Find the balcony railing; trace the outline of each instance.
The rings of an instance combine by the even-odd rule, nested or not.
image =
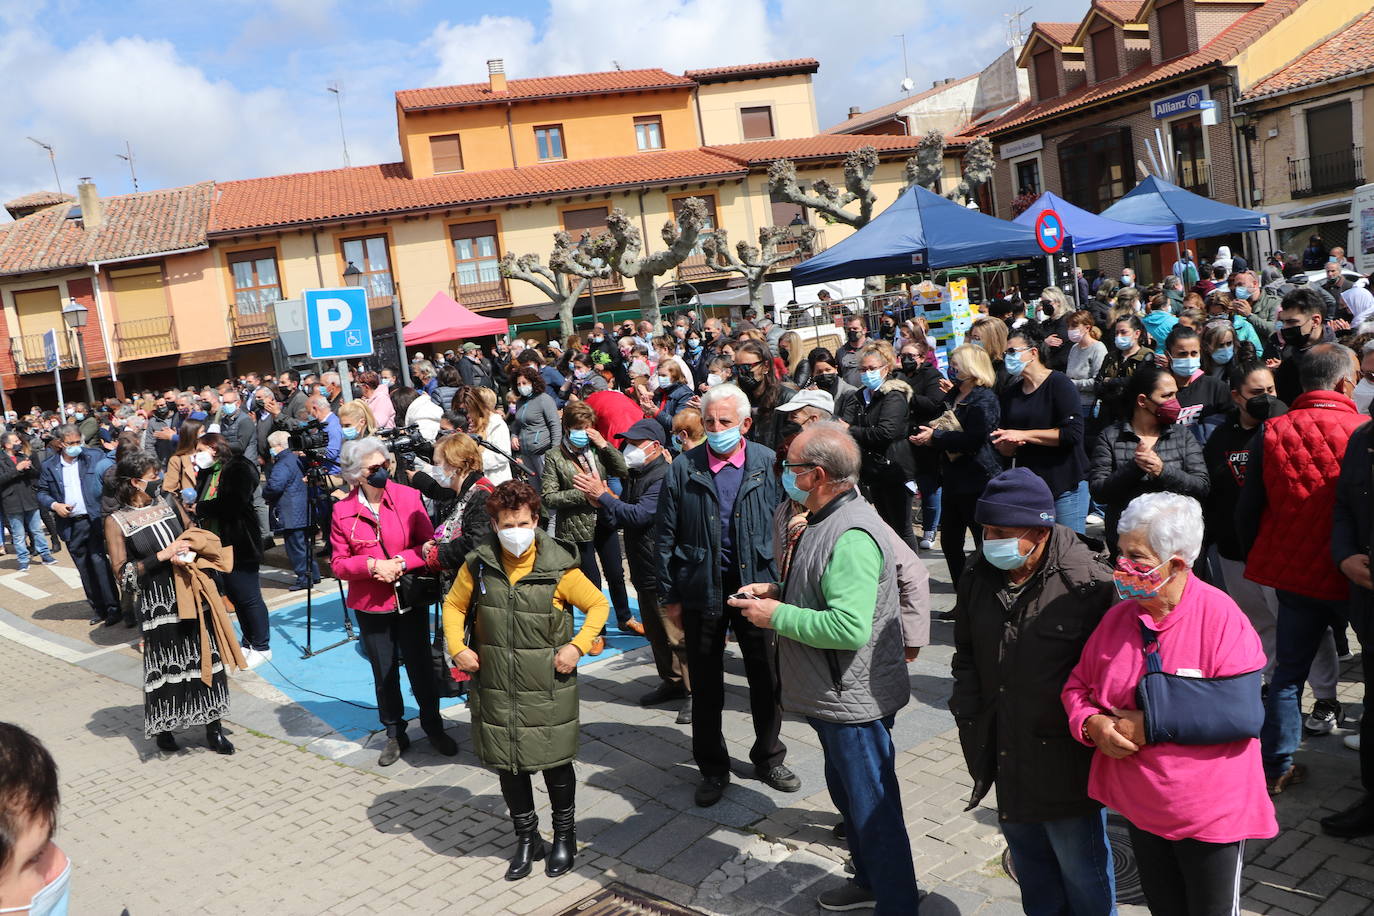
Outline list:
[[[11,352],[18,372],[22,374],[38,373],[50,371],[47,365],[44,344],[44,334],[20,336],[11,340]],[[58,368],[75,368],[78,364],[76,357],[71,348],[68,333],[65,328],[59,328],[57,338]]]
[[[361,286],[367,291],[368,305],[370,309],[382,307],[390,307],[392,297],[396,292],[391,273],[387,270],[379,272],[360,274]]]
[[[593,280],[591,284],[591,291],[596,294],[607,292],[616,292],[622,290],[624,286],[623,277],[617,273],[613,273],[609,276],[604,278]]]
[[[1209,163],[1205,160],[1194,160],[1192,161],[1181,161],[1178,165],[1178,185],[1191,192],[1204,196],[1209,196],[1210,180],[1210,170]]]
[[[128,359],[148,357],[178,351],[179,347],[173,318],[169,315],[121,322],[114,325],[115,337],[121,359]]]
[[[770,270],[777,271],[787,270],[811,256],[825,250],[826,246],[823,229],[815,229],[811,250],[805,254],[801,249],[801,240],[797,238],[786,238],[778,242],[778,252],[788,254],[785,258],[775,263]]]
[[[463,283],[459,273],[455,272],[451,279],[451,296],[461,304],[469,308],[489,308],[510,303],[509,289],[505,277],[492,280],[476,280]]]
[[[1349,191],[1364,183],[1362,146],[1301,159],[1288,159],[1291,195],[1294,199],[1336,192]]]
[[[231,314],[233,344],[261,341],[269,339],[271,335],[271,326],[268,314],[264,312],[246,313],[238,311]]]
[[[688,256],[678,267],[678,282],[688,282],[728,275],[728,271],[721,270],[712,263],[704,252],[699,251]]]

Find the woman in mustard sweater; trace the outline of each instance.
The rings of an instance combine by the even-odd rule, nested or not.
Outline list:
[[[474,750],[485,765],[497,771],[518,842],[505,880],[523,879],[545,854],[534,806],[531,773],[542,770],[551,802],[554,840],[545,865],[546,876],[558,876],[570,870],[575,852],[573,760],[577,751],[579,727],[576,666],[608,619],[608,601],[579,569],[579,553],[572,545],[549,536],[539,526],[540,496],[528,483],[510,480],[497,487],[486,502],[494,530],[467,556],[444,603],[444,634],[456,665],[472,677],[468,694]],[[586,619],[574,635],[572,608],[582,609]]]

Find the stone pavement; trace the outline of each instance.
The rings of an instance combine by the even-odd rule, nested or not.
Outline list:
[[[365,746],[345,740],[251,672],[237,675],[229,728],[239,753],[227,759],[210,753],[189,733],[178,755],[161,756],[142,735],[139,660],[123,627],[81,633],[83,610],[70,590],[31,600],[7,592],[0,573],[0,716],[24,724],[47,742],[62,768],[64,801],[59,838],[74,860],[74,914],[244,913],[307,914],[468,912],[552,915],[615,880],[710,914],[815,914],[814,894],[842,880],[844,851],[829,836],[836,818],[824,788],[818,744],[803,722],[785,723],[788,761],[804,780],[803,792],[788,796],[741,777],[751,736],[741,664],[733,651],[728,666],[727,740],[737,761],[737,777],[720,805],[696,810],[688,732],[673,724],[673,709],[644,710],[633,702],[653,678],[646,649],[581,669],[583,742],[577,765],[580,851],[574,874],[550,881],[541,872],[513,885],[500,880],[511,837],[494,776],[473,763],[465,709],[447,713],[463,751],[456,761],[434,755],[421,739],[396,767],[378,769],[376,736]],[[912,667],[913,702],[897,719],[898,770],[919,879],[930,892],[924,915],[1020,913],[1016,887],[1001,869],[1002,845],[990,799],[972,813],[962,811],[970,788],[948,712],[949,625],[934,624],[936,641]],[[1307,741],[1308,782],[1279,798],[1280,837],[1248,847],[1245,913],[1320,914],[1374,912],[1374,840],[1340,841],[1321,836],[1315,820],[1358,797],[1356,756],[1332,736]],[[952,601],[940,565],[932,563],[938,609]],[[1357,667],[1341,685],[1351,714],[1358,709]],[[1123,906],[1122,914],[1144,914],[1144,907]]]

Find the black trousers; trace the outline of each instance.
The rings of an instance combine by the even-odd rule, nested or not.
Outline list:
[[[59,519],[59,530],[62,541],[66,543],[81,580],[87,600],[93,612],[108,619],[119,616],[119,604],[105,542],[102,520],[89,516]]]
[[[444,732],[433,675],[428,618],[425,609],[417,608],[405,612],[375,613],[355,612],[364,649],[371,664],[380,720],[389,737],[396,737],[406,731],[405,707],[400,690],[400,664],[402,659],[420,712],[422,729],[431,736]]]
[[[503,797],[512,816],[530,813],[535,810],[532,785],[532,774],[527,772],[512,773],[501,772],[498,776]],[[552,808],[556,811],[572,809],[575,802],[575,788],[573,764],[569,762],[542,771]]]
[[[262,652],[270,649],[270,634],[267,607],[261,589],[260,567],[258,563],[241,564],[236,563],[234,569],[221,575],[222,591],[232,602],[242,630],[243,648],[252,648]]]
[[[724,699],[724,651],[727,628],[733,631],[742,650],[755,736],[750,758],[755,766],[766,770],[783,763],[786,749],[780,738],[782,716],[777,685],[770,657],[774,633],[751,624],[736,608],[726,605],[720,617],[708,617],[699,609],[684,608],[683,616],[693,715],[692,738],[694,759],[703,777],[720,777],[730,774],[730,759],[722,731]],[[726,581],[723,593],[727,595],[739,589],[740,582]]]
[[[966,564],[966,556],[964,546],[965,532],[971,531],[976,549],[980,549],[982,541],[982,527],[974,521],[974,513],[980,493],[952,494],[946,488],[942,494],[941,511],[941,548],[947,564],[951,583],[957,585]]]
[[[865,494],[878,514],[914,552],[919,548],[914,534],[912,519],[912,505],[913,495],[906,485],[905,476],[901,474],[883,473],[863,480]]]
[[[1151,916],[1231,916],[1239,911],[1240,873],[1243,867],[1243,841],[1219,844],[1189,839],[1169,840],[1131,825],[1129,830],[1144,893]]]
[[[602,588],[604,571],[606,589],[610,592],[611,603],[618,625],[622,628],[633,616],[630,611],[618,531],[600,515],[597,521],[593,540],[579,543],[580,569],[598,589]]]
[[[1350,622],[1362,647],[1374,645],[1374,611],[1360,607],[1352,609]],[[1361,743],[1359,756],[1362,787],[1370,799],[1374,801],[1374,739],[1367,745]],[[1365,704],[1371,703],[1370,698],[1374,698],[1374,660],[1362,662]]]

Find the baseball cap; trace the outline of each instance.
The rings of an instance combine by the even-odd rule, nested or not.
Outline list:
[[[646,418],[637,421],[622,433],[617,434],[614,438],[626,441],[637,441],[652,440],[665,445],[664,430],[660,423],[652,419]]]
[[[834,398],[830,393],[816,389],[803,389],[795,394],[788,402],[778,405],[775,410],[785,412],[790,412],[798,410],[804,407],[814,407],[832,414],[834,413]]]
[[[474,350],[478,350],[479,346],[475,342],[469,341],[461,345],[461,350],[466,353]]]

